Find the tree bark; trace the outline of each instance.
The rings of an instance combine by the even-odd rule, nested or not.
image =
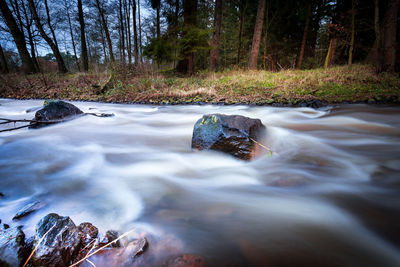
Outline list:
[[[75,62],[78,69],[78,70],[80,69],[79,64],[79,62],[77,56],[75,43],[73,31],[72,26],[69,10],[68,2],[65,0],[64,2],[66,10],[68,22],[70,32],[71,40],[73,48]]]
[[[213,49],[211,50],[210,61],[210,67],[211,71],[215,71],[218,69],[219,61],[219,51],[220,37],[222,18],[223,0],[216,0],[215,6],[214,23],[214,31],[213,35],[212,42]]]
[[[312,1],[310,1],[307,8],[306,21],[304,30],[303,35],[300,51],[299,58],[297,64],[297,69],[301,69],[303,61],[305,48],[308,34],[309,28],[310,19],[311,15]]]
[[[105,21],[104,11],[100,4],[99,0],[96,0],[96,6],[98,9],[102,24],[106,37],[109,53],[111,63],[114,63],[115,61],[113,53],[112,43],[106,20]]]
[[[83,13],[82,0],[78,0],[78,17],[80,25],[81,45],[81,57],[83,68],[84,71],[88,71],[89,67],[88,60],[88,53],[86,43],[85,30],[85,26]]]
[[[138,15],[139,31],[139,48],[140,52],[139,50],[140,56],[140,62],[143,63],[142,48],[142,37],[141,24],[140,7],[140,0],[138,0]]]
[[[32,73],[36,73],[36,69],[27,49],[24,34],[19,28],[14,18],[10,9],[9,9],[5,0],[0,0],[0,9],[2,13],[5,20],[6,24],[10,31],[12,35],[22,62],[22,68],[23,72],[27,74]]]
[[[125,5],[125,9],[126,19],[125,25],[128,27],[125,27],[127,31],[126,34],[127,44],[126,44],[128,52],[128,58],[129,64],[132,64],[132,44],[131,37],[130,18],[130,11],[132,4],[132,0],[129,0],[128,5]],[[126,0],[124,0],[125,2],[126,4]]]
[[[138,39],[137,33],[136,16],[136,8],[137,10],[136,0],[133,0],[133,15],[132,19],[133,21],[134,39],[134,51],[135,65],[138,65],[139,61],[139,56]]]
[[[124,18],[122,10],[122,0],[119,0],[119,15],[120,23],[121,41],[121,46],[122,54],[121,59],[123,64],[125,64],[125,56],[126,58],[125,51],[125,43],[124,26]],[[125,7],[126,5],[126,1],[124,1]],[[128,49],[128,54],[130,54],[129,51]],[[131,58],[128,55],[129,59]],[[130,61],[129,63],[131,63]]]
[[[237,57],[237,62],[235,62],[239,65],[241,57],[241,53],[242,39],[243,32],[244,16],[247,3],[247,1],[245,0],[241,0],[240,3],[239,9],[240,11],[240,16],[239,31],[238,38]]]
[[[40,68],[36,57],[35,45],[32,30],[33,21],[32,14],[29,18],[28,15],[28,13],[24,3],[22,3],[22,8],[24,15],[24,16],[26,23],[25,27],[27,31],[28,35],[28,37],[31,53],[32,60],[35,66],[37,71],[40,72]]]
[[[1,73],[5,74],[9,73],[9,71],[6,59],[2,48],[0,44],[0,67]]]
[[[356,0],[352,0],[352,7],[351,14],[352,18],[351,22],[351,38],[349,52],[348,64],[350,65],[352,64],[353,56],[354,45],[355,31],[355,5],[354,1]]]
[[[58,47],[53,41],[45,32],[38,16],[33,0],[28,0],[30,9],[34,19],[39,32],[42,37],[48,44],[52,50],[57,62],[58,70],[61,73],[66,73],[67,71],[64,61],[58,48]]]
[[[387,71],[391,72],[395,71],[396,55],[396,49],[397,41],[396,43],[397,23],[397,17],[400,1],[400,0],[389,0],[380,30],[381,34],[381,55],[380,57],[382,62],[380,67],[382,71]]]
[[[262,29],[264,20],[264,16],[266,0],[259,0],[258,8],[255,27],[254,30],[252,46],[251,52],[250,54],[249,69],[257,69],[257,63],[260,45],[261,39]]]
[[[44,1],[45,5],[46,12],[47,18],[47,22],[53,38],[53,40],[56,46],[58,47],[58,43],[57,41],[55,32],[51,24],[50,12],[49,11],[48,4],[47,0]]]

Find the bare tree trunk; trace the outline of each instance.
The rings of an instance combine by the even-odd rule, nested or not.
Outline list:
[[[240,64],[241,54],[242,39],[243,31],[244,18],[245,10],[247,5],[247,1],[245,0],[241,0],[239,10],[240,8],[240,17],[239,30],[238,39],[237,58],[237,64]]]
[[[64,1],[64,3],[66,10],[68,22],[70,32],[71,40],[73,48],[75,62],[78,68],[78,70],[80,69],[79,62],[77,56],[75,42],[73,32],[69,10],[68,2],[65,0]]]
[[[122,58],[122,63],[125,64],[125,56],[126,58],[125,51],[125,44],[124,27],[124,18],[122,10],[122,0],[119,0],[119,14],[120,22],[121,40],[121,47],[122,53],[121,60]],[[126,5],[126,1],[124,1],[125,7]],[[129,55],[129,51],[128,49],[128,53]]]
[[[264,20],[264,16],[266,0],[259,0],[258,10],[256,20],[256,24],[254,30],[253,38],[252,47],[250,55],[249,68],[252,69],[257,69],[257,63],[260,45],[261,39],[262,29]]]
[[[45,32],[38,16],[33,0],[28,0],[30,9],[36,24],[37,29],[38,28],[39,32],[42,37],[48,44],[52,50],[57,62],[58,67],[58,71],[62,73],[66,73],[67,71],[65,64],[58,47],[53,41]]]
[[[302,66],[304,55],[305,48],[308,34],[309,28],[310,19],[311,15],[312,1],[310,1],[307,8],[306,21],[304,30],[303,35],[300,52],[299,57],[297,64],[297,68],[301,70]]]
[[[213,35],[212,42],[213,49],[211,50],[210,61],[210,67],[211,71],[215,71],[218,69],[219,61],[219,49],[220,37],[222,18],[223,0],[216,0],[215,6],[214,25],[214,31]]]
[[[102,24],[106,37],[109,53],[111,63],[114,63],[115,61],[113,53],[112,43],[106,20],[105,21],[104,11],[100,4],[99,0],[96,0],[96,6],[98,9]],[[29,0],[31,1],[33,0]]]
[[[45,5],[46,12],[47,18],[47,22],[53,38],[53,40],[56,46],[58,47],[58,45],[56,37],[55,32],[51,24],[51,22],[49,10],[47,0],[44,1]]]
[[[160,38],[160,5],[161,1],[158,1],[158,4],[156,9],[157,15],[156,13],[157,19],[157,38]]]
[[[139,41],[140,57],[140,62],[143,63],[142,48],[142,37],[141,24],[140,7],[140,0],[138,0],[138,11],[139,33]],[[178,0],[177,0],[178,2],[180,1]]]
[[[22,66],[23,72],[27,74],[30,73],[36,73],[35,66],[28,52],[26,45],[25,38],[23,32],[19,28],[14,18],[10,9],[9,9],[5,0],[0,0],[0,9],[3,16],[5,20],[6,24],[10,31],[12,35],[22,62]]]
[[[334,56],[338,39],[336,37],[332,37],[334,38],[331,38],[328,50],[327,55],[325,59],[324,67],[326,68],[333,65],[334,60]]]
[[[136,0],[133,0],[133,15],[132,19],[133,21],[134,39],[134,51],[135,65],[138,65],[139,61],[139,56],[138,39],[137,33],[136,16],[136,10],[137,6],[136,4]]]
[[[86,44],[85,27],[84,18],[83,13],[82,0],[78,0],[78,16],[80,25],[81,41],[81,57],[83,68],[84,71],[88,71],[89,67],[88,60],[88,53]]]
[[[28,17],[28,13],[24,3],[22,3],[22,8],[24,15],[26,23],[25,27],[27,31],[28,35],[28,38],[30,46],[32,60],[35,66],[37,71],[40,72],[40,68],[36,57],[35,47],[32,30],[33,20],[32,16]]]
[[[127,42],[128,56],[129,64],[132,64],[132,48],[131,35],[131,31],[130,24],[131,26],[130,19],[130,11],[132,3],[130,2],[133,0],[129,0],[128,4],[126,7],[125,13],[126,13],[127,37]],[[126,0],[125,1],[126,3]]]
[[[352,0],[352,8],[351,13],[352,17],[351,32],[351,38],[349,52],[348,64],[350,65],[352,64],[353,56],[354,45],[355,31],[355,5],[354,1],[356,0]]]
[[[267,68],[267,47],[268,41],[269,23],[269,7],[268,2],[267,2],[265,18],[265,26],[264,43],[264,48],[263,65],[263,69],[266,70]]]
[[[382,54],[380,58],[382,59],[381,68],[382,71],[387,71],[391,72],[395,71],[396,55],[396,48],[397,42],[396,44],[397,22],[397,17],[400,1],[400,0],[389,0],[384,17],[382,23],[380,31],[381,31],[381,50]]]
[[[9,71],[6,59],[2,48],[0,44],[0,67],[1,73],[5,74],[8,73],[9,73]]]

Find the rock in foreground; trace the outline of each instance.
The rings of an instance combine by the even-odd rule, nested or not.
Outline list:
[[[40,220],[37,226],[33,245],[36,246],[42,237],[47,233],[45,237],[32,258],[32,262],[33,266],[69,266],[78,253],[81,246],[80,233],[79,235],[78,228],[69,217],[63,217],[56,214],[52,213]]]
[[[259,119],[254,119],[238,115],[208,114],[210,115],[205,115],[197,121],[194,127],[192,139],[192,148],[202,150],[208,150],[208,149],[220,151],[230,154],[238,158],[246,160],[250,160],[255,155],[253,154],[255,144],[254,140],[258,142],[266,128]]]
[[[80,115],[84,114],[80,109],[73,105],[69,103],[62,101],[52,101],[48,103],[47,102],[44,107],[36,112],[34,120],[38,121],[47,122],[53,122],[51,121],[57,122],[61,121],[70,120]],[[44,124],[39,125],[42,126],[46,124]]]
[[[22,230],[18,227],[13,227],[5,229],[0,229],[0,266],[22,266],[28,256],[28,252],[25,248],[25,236]]]

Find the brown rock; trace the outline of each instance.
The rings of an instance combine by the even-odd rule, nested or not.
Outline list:
[[[205,260],[201,257],[196,255],[188,254],[183,254],[183,255],[176,257],[168,261],[167,265],[165,266],[170,267],[203,267],[207,266],[207,264]]]

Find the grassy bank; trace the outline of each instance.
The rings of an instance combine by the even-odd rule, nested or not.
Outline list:
[[[38,74],[26,76],[15,74],[4,75],[0,76],[0,97],[24,99],[29,98],[79,100],[118,102],[164,103],[168,104],[177,103],[199,102],[214,103],[221,102],[226,103],[273,104],[273,103],[296,104],[317,100],[327,103],[354,102],[390,102],[400,103],[400,80],[399,75],[386,73],[376,74],[373,68],[367,65],[338,66],[326,69],[300,70],[284,70],[277,72],[236,70],[217,73],[203,73],[190,77],[180,77],[158,74],[150,74],[138,76],[132,75],[123,75],[116,71],[103,73],[78,73],[62,75],[53,73],[47,74]]]

